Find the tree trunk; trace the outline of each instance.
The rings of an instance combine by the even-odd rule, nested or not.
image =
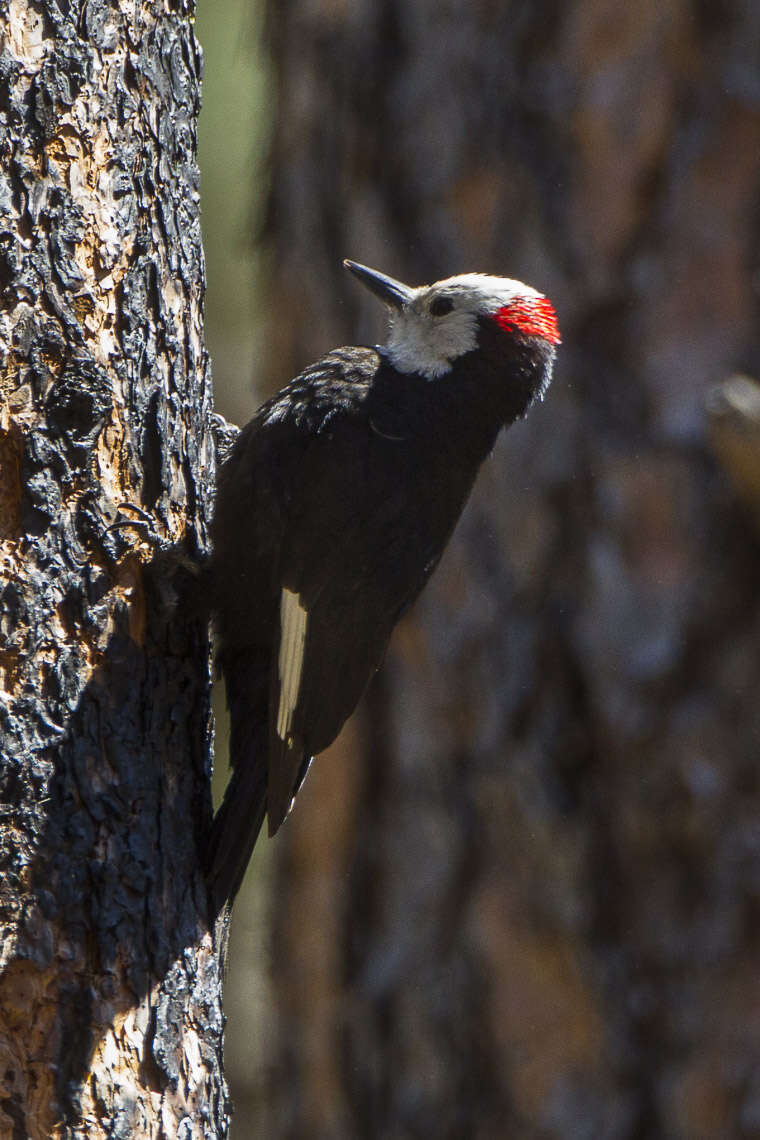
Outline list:
[[[473,269],[518,277],[545,291],[557,304],[564,341],[548,401],[501,440],[434,580],[397,634],[386,665],[347,736],[315,763],[278,847],[274,973],[278,1025],[271,1136],[681,1140],[760,1135],[760,923],[760,702],[760,550],[753,518],[713,450],[704,407],[709,389],[738,367],[758,370],[757,251],[760,145],[757,75],[760,7],[747,3],[716,14],[708,4],[590,1],[572,5],[379,0],[375,5],[269,4],[270,42],[279,77],[267,247],[275,271],[268,305],[277,318],[266,375],[271,387],[337,343],[382,337],[382,316],[340,268],[345,255],[415,283]]]
[[[169,551],[203,552],[214,458],[208,427],[211,391],[202,327],[204,282],[195,145],[201,60],[191,29],[191,0],[154,5],[97,0],[75,5],[56,0],[10,0],[0,11],[0,293],[0,623],[0,674],[2,751],[0,1057],[0,1134],[4,1137],[213,1137],[226,1134],[226,1093],[221,1071],[220,977],[207,923],[197,847],[210,813],[208,782],[210,743],[208,644],[205,622],[178,608],[156,564]]]

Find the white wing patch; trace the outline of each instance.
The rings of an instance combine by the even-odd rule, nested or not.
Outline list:
[[[276,728],[277,734],[281,740],[286,741],[291,732],[294,712],[297,704],[302,674],[308,616],[308,612],[301,604],[299,595],[283,587],[281,594],[280,615],[280,638],[278,663],[279,683],[279,699]]]

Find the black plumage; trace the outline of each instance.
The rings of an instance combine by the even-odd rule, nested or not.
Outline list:
[[[332,743],[382,659],[394,626],[429,578],[460,515],[481,463],[491,451],[501,427],[520,417],[549,381],[557,336],[551,308],[545,336],[527,319],[506,325],[474,299],[463,344],[476,343],[434,377],[395,366],[406,351],[366,347],[340,348],[307,369],[262,407],[241,432],[219,474],[213,534],[212,587],[219,645],[218,660],[225,679],[231,719],[231,781],[213,826],[209,854],[209,881],[216,910],[236,893],[266,813],[271,835],[280,827],[312,757]],[[427,331],[450,312],[449,293],[463,311],[467,297],[456,292],[456,278],[423,291],[410,289],[361,267],[355,269],[394,308],[418,306]]]

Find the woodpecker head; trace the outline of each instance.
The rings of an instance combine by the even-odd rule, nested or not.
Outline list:
[[[462,358],[487,346],[490,357],[498,357],[501,351],[505,361],[514,364],[517,353],[522,371],[534,360],[536,371],[534,395],[542,397],[550,379],[555,349],[560,340],[555,312],[549,300],[531,287],[515,280],[474,273],[448,278],[427,286],[413,287],[347,259],[343,264],[387,305],[391,311],[389,336],[385,350],[392,365],[401,373],[420,375],[431,381],[446,376]]]

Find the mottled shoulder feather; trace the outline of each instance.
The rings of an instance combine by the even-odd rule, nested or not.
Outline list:
[[[311,432],[323,430],[325,419],[342,410],[350,411],[359,407],[364,401],[381,362],[381,357],[376,349],[369,347],[345,347],[334,350],[304,370],[260,408],[252,422],[254,431],[269,428],[281,423],[295,424]]]

